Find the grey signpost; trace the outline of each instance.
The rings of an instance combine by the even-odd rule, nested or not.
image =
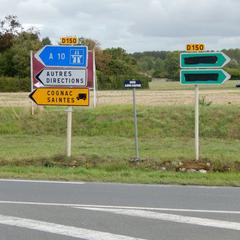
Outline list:
[[[45,67],[41,72],[37,74],[36,79],[46,86],[65,86],[71,88],[78,86],[86,86],[86,74],[88,51],[88,47],[81,45],[59,45],[55,46],[51,45],[46,45],[35,54],[35,58]],[[72,105],[66,110],[67,114],[67,145],[66,147],[67,157],[71,157],[71,149],[72,127]]]
[[[142,86],[142,85],[140,80],[125,80],[124,85],[125,88],[132,88],[133,98],[133,107],[134,123],[135,147],[136,156],[135,161],[139,161],[140,159],[139,151],[138,138],[138,127],[137,118],[136,101],[136,96],[135,91],[136,93],[136,88],[141,88]]]
[[[230,79],[230,75],[228,73],[221,69],[224,66],[230,61],[230,58],[221,52],[190,52],[186,53],[180,53],[180,67],[182,68],[180,72],[180,83],[184,85],[195,85],[195,150],[196,160],[199,160],[199,85],[217,85],[222,84],[229,79]]]

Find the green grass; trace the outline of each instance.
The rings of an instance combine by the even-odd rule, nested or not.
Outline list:
[[[106,106],[95,109],[74,109],[73,118],[72,158],[65,158],[66,132],[66,113],[62,111],[42,111],[32,116],[29,109],[19,108],[0,108],[0,177],[55,179],[122,182],[157,183],[202,184],[207,185],[227,185],[240,186],[240,158],[239,154],[240,140],[240,112],[238,106],[201,106],[200,145],[200,154],[202,162],[211,164],[210,172],[206,174],[176,172],[178,164],[194,160],[194,110],[190,107],[171,106],[167,107],[138,107],[139,125],[139,138],[140,156],[143,161],[138,164],[128,162],[135,157],[132,106]]]
[[[65,153],[66,137],[64,136],[57,136],[59,137],[48,135],[44,136],[16,135],[5,135],[0,137],[0,164],[2,160],[9,163],[17,161],[31,161],[35,162],[41,159],[50,159],[59,156],[63,157]],[[72,139],[72,151],[73,159],[83,156],[84,158],[89,159],[95,158],[101,162],[102,159],[106,162],[115,161],[128,161],[135,157],[134,138],[110,136],[98,136],[94,137],[82,136],[74,136]],[[176,138],[166,137],[164,138],[158,137],[146,139],[140,138],[139,141],[140,154],[142,159],[153,160],[160,163],[166,161],[185,161],[194,159],[194,139],[180,137]],[[236,139],[227,140],[215,138],[200,138],[201,152],[201,158],[216,162],[225,162],[229,164],[240,160],[238,154],[239,152],[240,140]]]
[[[157,106],[151,107],[144,107],[138,107],[138,120],[139,134],[140,138],[147,139],[158,137],[162,138],[171,137],[177,137],[192,138],[194,135],[194,109],[190,106],[167,106],[161,107]],[[106,106],[95,109],[75,109],[73,116],[73,136],[91,136],[128,137],[133,137],[133,121],[132,106],[122,106]],[[32,116],[27,109],[15,108],[0,108],[0,135],[27,135],[42,136],[47,135],[58,136],[62,136],[66,134],[66,112],[62,111],[56,112],[39,112]],[[200,130],[201,137],[207,138],[240,139],[240,126],[239,122],[240,116],[240,112],[238,106],[200,106]]]
[[[19,167],[5,166],[0,168],[0,178],[10,178],[41,179],[57,180],[74,181],[87,181],[116,182],[133,183],[156,184],[181,184],[185,185],[189,184],[194,185],[237,186],[240,186],[240,173],[232,172],[234,173],[207,173],[209,174],[193,173],[167,172],[152,171],[140,169],[121,169],[113,170],[94,168],[85,168],[81,167],[75,168],[61,168],[53,167],[55,168],[32,167]]]

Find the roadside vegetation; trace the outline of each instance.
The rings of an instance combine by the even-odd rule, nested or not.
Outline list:
[[[170,81],[179,81],[179,51],[157,51],[129,54],[121,47],[102,49],[97,40],[89,39],[81,36],[81,44],[87,45],[90,50],[95,49],[96,57],[96,71],[98,82],[98,89],[103,90],[123,89],[123,81],[129,79],[137,79],[141,80],[143,88],[148,88],[152,78],[164,78]],[[14,92],[23,91],[28,92],[31,88],[31,83],[29,79],[30,73],[30,51],[36,52],[46,45],[51,45],[51,41],[48,37],[42,38],[39,30],[32,27],[28,29],[24,29],[16,16],[9,15],[0,20],[0,86],[1,92]],[[231,62],[226,66],[226,70],[232,76],[232,80],[240,79],[240,49],[230,49],[228,50],[222,50],[231,58]]]
[[[31,115],[29,107],[7,107],[7,99],[3,96],[0,111],[0,177],[7,177],[45,179],[128,182],[141,183],[156,183],[222,185],[240,186],[240,159],[239,154],[240,140],[239,107],[224,99],[227,105],[214,105],[204,94],[200,100],[200,127],[201,157],[199,162],[194,161],[194,109],[190,106],[164,106],[138,106],[140,161],[134,161],[135,154],[133,128],[132,105],[122,105],[102,106],[95,109],[87,108],[74,108],[73,121],[72,158],[65,157],[66,134],[66,114],[63,108],[38,108],[35,115]],[[94,48],[96,55],[96,67],[98,90],[108,90],[123,89],[123,81],[127,79],[141,79],[143,88],[155,91],[160,90],[179,90],[194,89],[190,86],[181,86],[177,81],[179,77],[179,52],[160,51],[128,54],[123,48],[114,48],[102,49],[96,40],[81,38],[81,43],[88,46],[90,50]],[[38,30],[33,28],[24,29],[16,16],[10,15],[0,20],[0,92],[30,92],[30,50],[36,51],[51,43],[49,37],[41,38]],[[224,51],[232,60],[227,66],[226,70],[231,74],[233,80],[240,79],[240,49],[229,49]],[[235,88],[236,81],[230,81],[222,86],[206,87],[214,89],[231,89]],[[237,91],[229,91],[228,94],[237,95]],[[161,80],[152,80],[152,78],[165,79]]]
[[[148,183],[167,183],[221,185],[229,185],[240,186],[240,160],[239,156],[240,136],[240,127],[239,122],[240,114],[238,106],[211,106],[201,105],[200,127],[201,147],[201,159],[197,164],[194,160],[194,110],[191,106],[149,107],[140,106],[138,111],[139,125],[139,140],[141,161],[133,162],[135,156],[132,111],[131,106],[124,105],[99,107],[95,109],[74,109],[73,120],[72,158],[65,157],[66,127],[66,113],[62,111],[53,111],[49,108],[43,111],[37,111],[36,115],[31,115],[29,108],[0,108],[0,177],[23,177],[74,180],[105,181],[135,182]]]

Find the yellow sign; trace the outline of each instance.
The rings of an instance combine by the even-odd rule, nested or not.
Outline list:
[[[60,38],[60,44],[63,45],[77,45],[79,43],[79,39],[76,37],[64,37]]]
[[[29,96],[36,104],[41,105],[45,105],[72,106],[89,106],[89,89],[87,88],[47,88],[43,87],[45,88],[38,88],[32,92]]]
[[[187,44],[186,47],[186,51],[194,51],[192,52],[199,51],[204,51],[205,49],[205,45],[203,44],[198,43],[196,44]]]

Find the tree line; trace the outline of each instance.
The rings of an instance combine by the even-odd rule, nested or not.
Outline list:
[[[87,45],[90,50],[95,49],[96,57],[97,81],[99,89],[122,89],[124,80],[131,79],[137,79],[142,81],[144,88],[148,88],[148,85],[152,78],[166,78],[170,80],[179,81],[179,56],[180,52],[176,51],[157,51],[141,52],[129,54],[122,48],[112,48],[102,49],[99,43],[93,39],[81,38],[81,44]],[[16,16],[10,14],[0,21],[0,92],[13,91],[30,91],[30,51],[36,52],[46,45],[51,45],[51,41],[48,37],[40,39],[40,32],[34,28],[24,29]],[[231,62],[226,67],[226,71],[232,75],[232,79],[240,79],[240,49],[222,50],[231,58]]]
[[[44,46],[47,45],[51,45],[51,41],[48,37],[41,39],[40,36],[40,32],[33,28],[25,30],[18,20],[17,16],[9,15],[0,21],[0,92],[13,91],[30,91],[31,82],[30,79],[30,51],[36,52]],[[130,56],[123,48],[115,48],[101,49],[100,45],[98,42],[91,39],[81,38],[81,44],[87,45],[90,50],[95,49],[96,55],[96,62],[98,86],[99,89],[119,89],[123,88],[123,81],[129,79],[141,79],[144,88],[148,88],[148,83],[151,79],[143,74],[140,70],[134,57]]]
[[[153,78],[164,78],[175,81],[179,81],[179,70],[180,61],[179,63],[180,55],[180,51],[150,51],[148,52],[141,52],[133,53],[132,56],[136,59],[138,66],[141,70],[143,72],[147,74]],[[231,79],[234,80],[240,79],[240,49],[223,49],[222,51],[232,59],[224,68],[231,76]]]

